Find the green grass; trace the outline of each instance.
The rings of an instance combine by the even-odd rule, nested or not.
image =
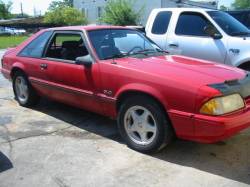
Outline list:
[[[65,41],[80,41],[81,37],[80,35],[60,35],[56,37],[56,45],[58,46],[62,46],[62,43]]]
[[[28,36],[0,36],[0,49],[5,49],[10,47],[14,47],[18,45],[28,38]]]

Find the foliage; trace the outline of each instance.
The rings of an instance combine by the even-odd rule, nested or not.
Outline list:
[[[81,12],[76,9],[71,7],[66,6],[64,7],[59,7],[53,10],[48,11],[45,15],[44,20],[45,23],[53,24],[61,26],[67,25],[65,26],[76,25],[87,24],[87,20],[85,16]]]
[[[236,9],[249,9],[250,7],[250,0],[235,0],[235,2],[231,5]]]
[[[57,1],[59,0],[55,0],[51,2],[49,6],[49,11],[55,10],[59,8],[68,7],[73,7],[73,0],[61,0]]]
[[[125,26],[126,25],[136,25],[139,23],[143,9],[143,6],[141,9],[136,12],[133,8],[134,7],[132,2],[128,0],[109,0],[105,8],[104,14],[101,16],[100,21],[108,24]]]
[[[222,5],[220,7],[221,12],[222,11],[227,11],[228,9],[226,6]]]
[[[10,11],[12,6],[12,2],[10,1],[6,3],[5,3],[1,0],[0,1],[0,19],[6,19],[11,18],[11,14]]]

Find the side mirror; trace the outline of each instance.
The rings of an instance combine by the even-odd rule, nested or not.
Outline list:
[[[214,39],[221,39],[222,37],[222,36],[219,32],[215,27],[211,25],[207,25],[204,29],[204,32]]]
[[[83,65],[88,68],[90,68],[92,66],[93,60],[90,55],[86,55],[86,56],[77,57],[75,63],[78,65]]]

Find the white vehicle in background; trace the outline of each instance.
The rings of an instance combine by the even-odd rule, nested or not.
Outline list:
[[[250,70],[250,31],[244,25],[228,14],[224,12],[210,9],[186,8],[167,8],[163,9],[154,9],[150,15],[146,27],[146,35],[156,43],[163,49],[168,51],[172,54],[177,54],[226,64],[238,67],[246,70]]]
[[[6,27],[5,30],[5,32],[10,34],[11,35],[22,35],[26,33],[27,32],[23,29],[19,29],[11,28]]]
[[[14,29],[14,33],[17,35],[22,35],[26,33],[26,30],[22,29]]]

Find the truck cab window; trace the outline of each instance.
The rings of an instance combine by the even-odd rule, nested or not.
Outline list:
[[[180,15],[176,28],[175,32],[177,35],[196,36],[205,37],[209,35],[205,33],[204,28],[209,25],[213,25],[207,20],[207,18],[199,13],[193,13],[185,12]]]
[[[159,12],[156,17],[153,24],[152,31],[153,34],[161,35],[166,33],[168,29],[169,24],[172,13],[169,11],[161,11],[163,12]]]

